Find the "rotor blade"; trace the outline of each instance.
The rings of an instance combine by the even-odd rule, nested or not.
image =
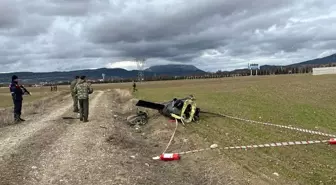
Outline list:
[[[161,104],[151,102],[142,100],[139,100],[136,105],[137,106],[148,108],[153,109],[160,110],[164,109],[165,106]]]

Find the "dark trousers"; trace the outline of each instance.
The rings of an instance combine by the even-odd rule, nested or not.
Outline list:
[[[22,104],[22,100],[13,100],[14,106],[14,119],[19,119],[21,115]]]
[[[79,109],[80,115],[80,119],[86,121],[88,120],[89,108],[89,99],[79,99],[78,102],[79,100],[80,111]]]

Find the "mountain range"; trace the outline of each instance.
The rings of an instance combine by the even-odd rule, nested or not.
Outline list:
[[[286,65],[280,66],[282,65],[266,65],[260,66],[260,69],[265,69],[281,67],[300,67],[312,65],[324,65],[332,63],[336,63],[336,53],[325,57],[319,58],[314,59],[298,63],[290,64],[291,65]]]
[[[15,73],[21,79],[25,82],[29,83],[48,82],[53,82],[68,81],[73,79],[77,75],[79,76],[84,75],[91,79],[103,79],[102,74],[105,74],[105,79],[109,79],[114,78],[112,79],[129,78],[137,78],[139,71],[137,70],[133,70],[129,71],[121,68],[100,68],[98,69],[92,69],[69,71],[43,72],[21,72]],[[166,65],[153,66],[144,70],[143,72],[145,76],[178,76],[197,75],[201,75],[206,73],[205,71],[201,70],[196,67],[192,65],[168,64]],[[14,73],[1,73],[0,76],[0,83],[8,83]]]
[[[129,71],[124,69],[118,68],[100,68],[98,69],[92,69],[69,71],[43,72],[21,72],[15,73],[17,75],[26,82],[31,83],[45,82],[66,81],[72,80],[76,75],[85,75],[92,79],[102,79],[102,74],[105,74],[105,79],[118,78],[135,78],[138,74],[138,70],[133,70]],[[174,64],[163,65],[153,66],[148,68],[144,70],[144,76],[177,76],[200,75],[208,73],[192,65]],[[332,54],[332,55],[321,58],[306,61],[294,64],[283,66],[282,67],[295,67],[311,65],[320,65],[332,63],[336,63],[336,54]],[[14,73],[3,73],[0,76],[0,83],[8,83]],[[280,65],[264,65],[259,68],[264,69],[281,67]],[[243,69],[238,69],[234,71],[242,70]]]

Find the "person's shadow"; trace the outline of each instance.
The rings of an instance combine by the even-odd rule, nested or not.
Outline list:
[[[74,119],[80,119],[76,117],[62,117],[62,119],[67,119],[65,120]]]

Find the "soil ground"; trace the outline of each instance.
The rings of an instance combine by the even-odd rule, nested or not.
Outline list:
[[[134,104],[137,98],[145,100],[161,102],[184,97],[190,94],[195,95],[197,104],[202,110],[221,113],[253,120],[314,130],[332,134],[336,133],[335,120],[336,87],[334,75],[317,76],[297,75],[242,77],[232,78],[150,82],[138,83],[138,92],[130,93],[132,83],[112,84],[94,84],[95,93],[90,97],[90,114],[88,123],[81,123],[72,112],[72,100],[68,93],[68,86],[59,87],[60,92],[49,93],[47,89],[39,88],[31,89],[37,97],[26,97],[22,115],[27,121],[16,125],[9,122],[13,116],[7,89],[0,90],[1,96],[0,106],[0,185],[18,184],[22,185],[69,184],[144,184],[148,185],[167,184],[189,185],[194,184],[304,184],[336,184],[334,155],[336,150],[335,145],[319,144],[264,148],[249,150],[213,150],[183,155],[180,161],[164,162],[151,159],[163,152],[175,128],[176,124],[148,109],[151,120],[137,130],[126,123],[125,119],[136,111]],[[272,127],[268,127],[225,118],[202,114],[199,122],[178,126],[175,136],[167,152],[178,152],[206,148],[215,143],[222,147],[280,142],[330,139],[326,137]]]
[[[90,98],[90,109],[89,122],[84,123],[76,119],[76,114],[72,112],[72,101],[70,96],[60,96],[55,99],[58,103],[51,104],[41,113],[24,115],[27,121],[19,124],[3,126],[0,131],[0,185],[27,185],[66,184],[76,185],[95,184],[99,185],[110,184],[178,184],[182,185],[201,184],[275,184],[275,180],[267,176],[261,177],[249,172],[228,159],[223,154],[220,159],[210,152],[204,156],[192,155],[186,156],[179,161],[167,162],[153,160],[152,157],[157,156],[166,146],[176,125],[163,118],[154,116],[149,123],[136,130],[125,122],[125,118],[134,112],[134,101],[129,91],[118,89],[114,90],[95,91]],[[195,144],[204,144],[203,140],[195,135],[183,136],[183,127],[179,126],[170,150],[177,149],[185,150],[197,148]]]

